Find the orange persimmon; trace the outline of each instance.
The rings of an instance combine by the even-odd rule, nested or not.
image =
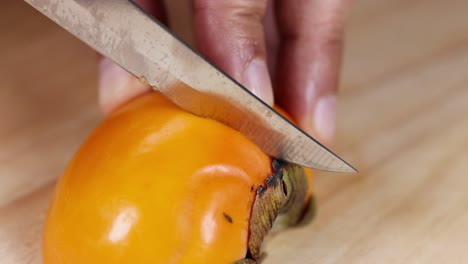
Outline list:
[[[192,264],[201,263],[232,263],[247,256],[251,212],[258,189],[273,172],[272,160],[242,134],[216,121],[196,116],[180,109],[160,94],[155,92],[140,97],[128,103],[107,117],[84,143],[69,164],[64,174],[58,181],[45,222],[43,242],[43,259],[45,264],[64,263],[162,263]]]

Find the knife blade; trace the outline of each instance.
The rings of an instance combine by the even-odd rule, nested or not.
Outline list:
[[[295,164],[316,169],[340,172],[357,172],[354,168],[313,138],[295,126],[237,82],[215,66],[175,36],[162,24],[147,14],[135,4],[126,0],[24,0],[29,4],[97,51],[115,62],[166,96],[178,106],[197,115],[217,120],[241,132],[270,156]]]

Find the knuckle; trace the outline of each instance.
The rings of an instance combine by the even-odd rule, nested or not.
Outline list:
[[[204,15],[216,15],[224,17],[225,19],[229,19],[235,17],[252,20],[261,21],[266,12],[267,0],[233,0],[229,1],[225,0],[224,1],[214,0],[194,0],[194,13],[201,13]]]
[[[229,45],[234,46],[240,57],[239,60],[248,61],[257,56],[264,57],[266,52],[264,48],[264,34],[262,21],[266,11],[267,0],[202,0],[196,0],[194,6],[194,12],[200,17],[207,21],[209,28],[215,28],[214,32],[222,38],[224,42],[230,42]]]
[[[344,39],[344,31],[342,23],[338,23],[334,20],[323,20],[307,25],[286,31],[283,31],[281,35],[282,39],[285,41],[297,43],[309,43],[315,46],[319,46],[331,49],[340,49],[343,47]]]
[[[323,46],[333,49],[341,49],[343,45],[344,39],[344,31],[342,27],[341,26],[333,25],[326,25],[328,26],[324,26],[324,28],[322,32],[320,32],[319,39],[319,40]]]

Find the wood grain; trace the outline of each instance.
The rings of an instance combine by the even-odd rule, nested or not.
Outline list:
[[[356,0],[348,25],[338,113],[338,131],[335,149],[360,169],[361,174],[337,176],[325,173],[316,173],[315,188],[319,209],[318,215],[313,224],[272,237],[267,245],[268,254],[265,263],[468,263],[468,88],[468,2],[460,0],[436,1]],[[0,263],[40,263],[40,240],[41,226],[55,179],[60,175],[74,151],[101,118],[96,101],[97,70],[95,53],[19,0],[5,0],[0,12]]]

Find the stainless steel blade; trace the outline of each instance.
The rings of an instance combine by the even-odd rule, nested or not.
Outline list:
[[[137,6],[126,0],[24,0],[29,4],[99,52],[108,57],[136,76],[148,83],[182,108],[200,116],[215,119],[241,132],[255,143],[266,153],[276,158],[307,167],[323,170],[342,172],[356,172],[354,168],[326,148],[314,139],[303,132],[285,119],[243,87],[175,37],[161,24],[146,14]]]

